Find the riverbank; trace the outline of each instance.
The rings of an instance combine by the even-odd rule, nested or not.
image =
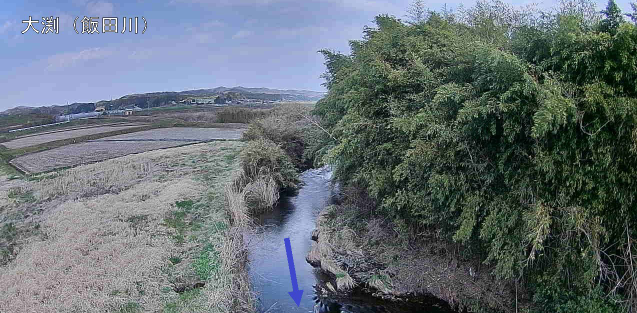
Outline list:
[[[396,301],[419,302],[433,297],[446,301],[453,308],[460,311],[468,309],[472,312],[484,311],[521,312],[527,311],[529,299],[522,290],[518,290],[517,296],[514,282],[498,280],[490,274],[492,270],[479,262],[479,258],[470,255],[436,238],[435,234],[421,234],[419,240],[410,237],[398,226],[378,217],[372,217],[351,206],[343,205],[333,205],[324,209],[318,217],[316,229],[312,234],[313,245],[305,260],[331,276],[331,281],[321,286],[321,293],[330,296],[342,296],[354,291],[368,293],[378,298]]]
[[[237,207],[229,205],[224,189],[233,182],[239,167],[238,156],[244,144],[240,142],[213,142],[138,154],[23,179],[7,178],[0,179],[0,250],[3,262],[0,266],[0,281],[4,282],[0,296],[0,312],[64,311],[161,312],[251,312],[254,303],[245,266],[248,261],[240,230],[246,226],[235,219]]]

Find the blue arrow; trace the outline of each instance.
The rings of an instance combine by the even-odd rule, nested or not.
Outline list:
[[[299,290],[293,258],[290,241],[289,237],[284,239],[286,250],[288,263],[291,279],[293,291],[292,292],[288,292],[291,297],[297,305],[297,307],[300,306],[301,298],[302,298],[303,290]]]

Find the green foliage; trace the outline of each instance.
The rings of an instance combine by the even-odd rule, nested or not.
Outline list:
[[[201,252],[199,256],[194,260],[193,265],[195,272],[201,280],[205,281],[209,279],[214,272],[218,270],[221,265],[221,260],[219,254],[219,252],[215,250],[212,244],[207,244]]]
[[[606,9],[601,12],[606,17],[600,24],[600,30],[607,33],[616,34],[618,28],[622,22],[624,22],[622,13],[619,7],[614,0],[609,0]]]
[[[16,238],[18,233],[17,229],[13,223],[5,223],[0,230],[0,238],[7,242],[11,242]]]
[[[576,313],[608,313],[619,312],[620,308],[609,299],[605,297],[605,295],[600,288],[595,288],[586,294],[578,295],[574,292],[570,291],[566,288],[561,288],[553,282],[552,283],[546,282],[536,292],[533,299],[537,306],[535,312]]]
[[[119,312],[122,313],[133,313],[142,312],[143,310],[142,306],[139,304],[135,302],[128,302],[120,306]]]
[[[593,18],[587,5],[536,15],[495,2],[481,2],[456,16],[433,13],[420,23],[406,24],[389,16],[377,16],[375,28],[365,28],[363,41],[352,42],[351,56],[323,51],[327,67],[325,78],[329,93],[313,110],[336,140],[327,145],[327,158],[335,167],[337,177],[346,182],[363,186],[380,205],[379,213],[418,227],[438,230],[447,239],[471,246],[487,257],[482,260],[494,265],[495,275],[509,279],[524,277],[541,293],[547,281],[539,279],[546,274],[560,282],[570,275],[570,284],[561,284],[556,293],[573,293],[563,301],[546,294],[535,300],[542,304],[547,298],[553,311],[569,312],[588,305],[599,310],[614,310],[601,293],[609,291],[628,270],[619,264],[627,260],[609,255],[623,255],[626,237],[636,237],[637,214],[634,193],[637,186],[637,26],[622,22],[621,13],[611,0],[602,21]],[[586,297],[595,291],[599,297]]]

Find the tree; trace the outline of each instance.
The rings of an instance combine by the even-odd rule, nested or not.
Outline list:
[[[224,95],[220,95],[216,97],[214,101],[215,104],[226,104],[227,100]]]
[[[614,0],[609,0],[606,9],[600,12],[606,17],[601,21],[600,30],[612,34],[616,34],[618,28],[621,23],[624,22],[623,16],[619,7]]]
[[[413,1],[410,5],[407,12],[407,16],[410,22],[416,24],[421,23],[425,20],[427,11],[423,0],[413,0]]]
[[[621,11],[610,0],[599,30],[588,26],[597,24],[580,12],[560,12],[550,15],[539,25],[527,23],[501,2],[480,2],[458,22],[433,13],[418,24],[402,22],[387,16],[376,17],[376,28],[365,29],[364,39],[353,43],[351,55],[326,53],[328,95],[316,105],[315,110],[334,139],[327,156],[334,165],[336,176],[345,183],[362,185],[379,205],[377,213],[397,221],[406,221],[422,233],[435,233],[483,256],[500,278],[522,278],[536,294],[534,301],[546,311],[575,312],[590,307],[609,312],[617,308],[611,301],[621,302],[637,294],[637,272],[628,265],[634,263],[637,216],[637,143],[637,54],[637,26],[622,22]]]
[[[637,3],[632,2],[631,4],[630,2],[631,7],[633,11],[633,13],[625,14],[629,17],[630,17],[633,22],[637,24]]]

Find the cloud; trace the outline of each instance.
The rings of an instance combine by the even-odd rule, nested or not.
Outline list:
[[[86,3],[86,9],[88,14],[95,17],[107,17],[112,16],[114,11],[114,7],[113,3],[101,1],[92,1],[94,2],[90,2]]]
[[[224,5],[222,6],[233,5],[266,5],[274,3],[287,1],[289,0],[171,0],[170,2],[171,4],[184,3],[198,4],[200,5],[215,6]]]
[[[243,39],[248,37],[252,35],[253,33],[252,31],[246,30],[240,30],[232,36],[232,39]]]
[[[326,35],[329,30],[327,27],[317,26],[307,26],[309,27],[291,28],[282,28],[275,30],[274,35],[281,37],[289,37],[310,36],[315,36]]]
[[[218,20],[213,20],[204,23],[194,24],[194,25],[190,23],[185,26],[186,30],[191,33],[200,32],[205,32],[214,31],[226,26],[226,24]]]
[[[314,4],[330,4],[339,6],[343,8],[380,13],[390,13],[403,12],[408,5],[408,1],[398,0],[304,0],[302,5],[307,6]],[[297,0],[171,0],[171,4],[187,3],[213,7],[224,6],[266,6],[268,5],[284,3],[289,6],[293,6],[302,3]],[[396,4],[398,1],[400,5]]]
[[[101,48],[93,48],[87,49],[77,52],[63,53],[54,55],[48,58],[47,61],[48,64],[46,68],[49,71],[53,71],[66,69],[72,67],[86,63],[95,60],[101,60],[113,55],[113,51],[111,50]]]
[[[0,26],[0,34],[3,34],[12,27],[13,23],[10,21],[5,21],[5,23],[1,25]]]

